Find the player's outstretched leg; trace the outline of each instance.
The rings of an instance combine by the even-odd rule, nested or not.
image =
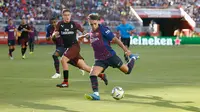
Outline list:
[[[130,74],[134,66],[135,60],[137,60],[139,57],[139,55],[137,55],[131,54],[129,57],[130,59],[128,63],[127,64],[128,68],[128,72],[125,74]]]

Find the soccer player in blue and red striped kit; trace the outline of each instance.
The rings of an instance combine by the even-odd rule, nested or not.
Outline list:
[[[108,27],[104,26],[99,23],[99,15],[95,13],[93,13],[88,16],[88,21],[92,29],[90,33],[90,40],[92,48],[93,48],[95,60],[95,63],[90,72],[90,77],[93,94],[85,94],[85,96],[87,99],[94,100],[100,100],[100,98],[98,88],[98,84],[97,75],[106,69],[110,66],[114,68],[118,68],[119,69],[126,74],[130,74],[134,66],[135,60],[137,60],[139,56],[131,54],[131,51],[128,50],[118,38],[114,36],[114,35]],[[122,60],[117,56],[115,51],[111,48],[110,43],[110,41],[112,41],[119,45],[123,50],[128,57],[129,55],[130,60],[127,64],[123,64]]]
[[[9,53],[8,54],[11,60],[14,59],[12,53],[15,49],[15,44],[17,36],[17,31],[16,27],[13,23],[13,21],[10,17],[8,20],[8,26],[5,27],[5,31],[8,35],[8,39]]]

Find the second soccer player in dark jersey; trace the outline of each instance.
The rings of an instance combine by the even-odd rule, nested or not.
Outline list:
[[[60,37],[63,41],[64,47],[66,50],[63,55],[61,59],[61,64],[62,62],[64,80],[61,84],[57,84],[57,87],[61,87],[61,88],[70,86],[68,84],[68,73],[69,75],[68,66],[68,62],[73,65],[85,71],[90,72],[91,68],[91,67],[86,64],[83,59],[81,55],[80,54],[80,46],[77,40],[76,36],[77,30],[78,30],[83,33],[84,33],[84,29],[81,26],[81,25],[73,21],[71,21],[71,14],[70,10],[66,9],[65,8],[62,12],[62,14],[63,20],[58,22],[56,26],[55,32],[54,32],[52,37],[55,38],[56,38]],[[99,73],[101,74],[97,75],[99,77],[104,81],[107,86],[107,80],[104,74]]]
[[[22,21],[18,28],[18,31],[21,32],[21,36],[18,38],[20,38],[21,48],[22,59],[25,59],[25,53],[27,48],[29,35],[29,32],[32,32],[30,29],[29,25],[27,23],[25,18],[22,18]]]
[[[118,38],[114,36],[114,35],[109,28],[100,24],[99,19],[100,18],[98,14],[90,14],[88,17],[88,21],[92,29],[91,28],[90,38],[90,42],[94,52],[95,62],[95,63],[90,73],[90,78],[93,92],[95,93],[91,94],[85,94],[85,96],[87,99],[94,100],[100,100],[100,98],[98,90],[98,84],[97,75],[106,69],[110,66],[114,68],[118,68],[119,69],[126,74],[130,74],[134,65],[135,60],[139,57],[130,53],[132,52],[128,50]],[[122,60],[117,56],[115,51],[111,48],[110,43],[110,41],[112,41],[119,45],[122,48],[126,55],[130,57],[130,61],[126,64],[123,64]]]
[[[7,33],[8,37],[8,41],[9,51],[8,56],[9,54],[10,59],[13,59],[13,57],[12,53],[15,49],[15,43],[17,36],[16,37],[17,31],[17,30],[14,24],[13,25],[13,20],[12,19],[8,19],[8,26],[5,27],[5,32]]]
[[[52,56],[52,57],[54,61],[54,65],[56,72],[51,78],[57,78],[61,77],[60,73],[59,64],[60,66],[59,57],[62,56],[65,50],[64,48],[62,39],[60,37],[56,38],[53,38],[52,37],[52,35],[55,29],[56,25],[56,20],[55,18],[51,18],[50,20],[50,24],[47,26],[46,35],[46,40],[49,40],[52,38],[52,42],[53,41],[56,46],[56,49]]]

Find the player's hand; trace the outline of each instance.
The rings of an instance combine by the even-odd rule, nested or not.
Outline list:
[[[131,51],[129,50],[124,53],[128,56],[132,55],[131,54]]]

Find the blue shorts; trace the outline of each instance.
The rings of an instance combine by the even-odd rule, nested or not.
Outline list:
[[[15,40],[8,40],[8,46],[14,46],[15,44]]]
[[[99,66],[104,68],[104,70],[108,68],[108,66],[110,66],[114,68],[120,68],[123,64],[122,60],[116,55],[113,56],[105,60],[96,60],[94,66]]]
[[[63,47],[56,47],[56,51],[53,53],[55,54],[55,52],[59,52],[58,53],[60,57],[61,57],[65,51],[66,49]]]

